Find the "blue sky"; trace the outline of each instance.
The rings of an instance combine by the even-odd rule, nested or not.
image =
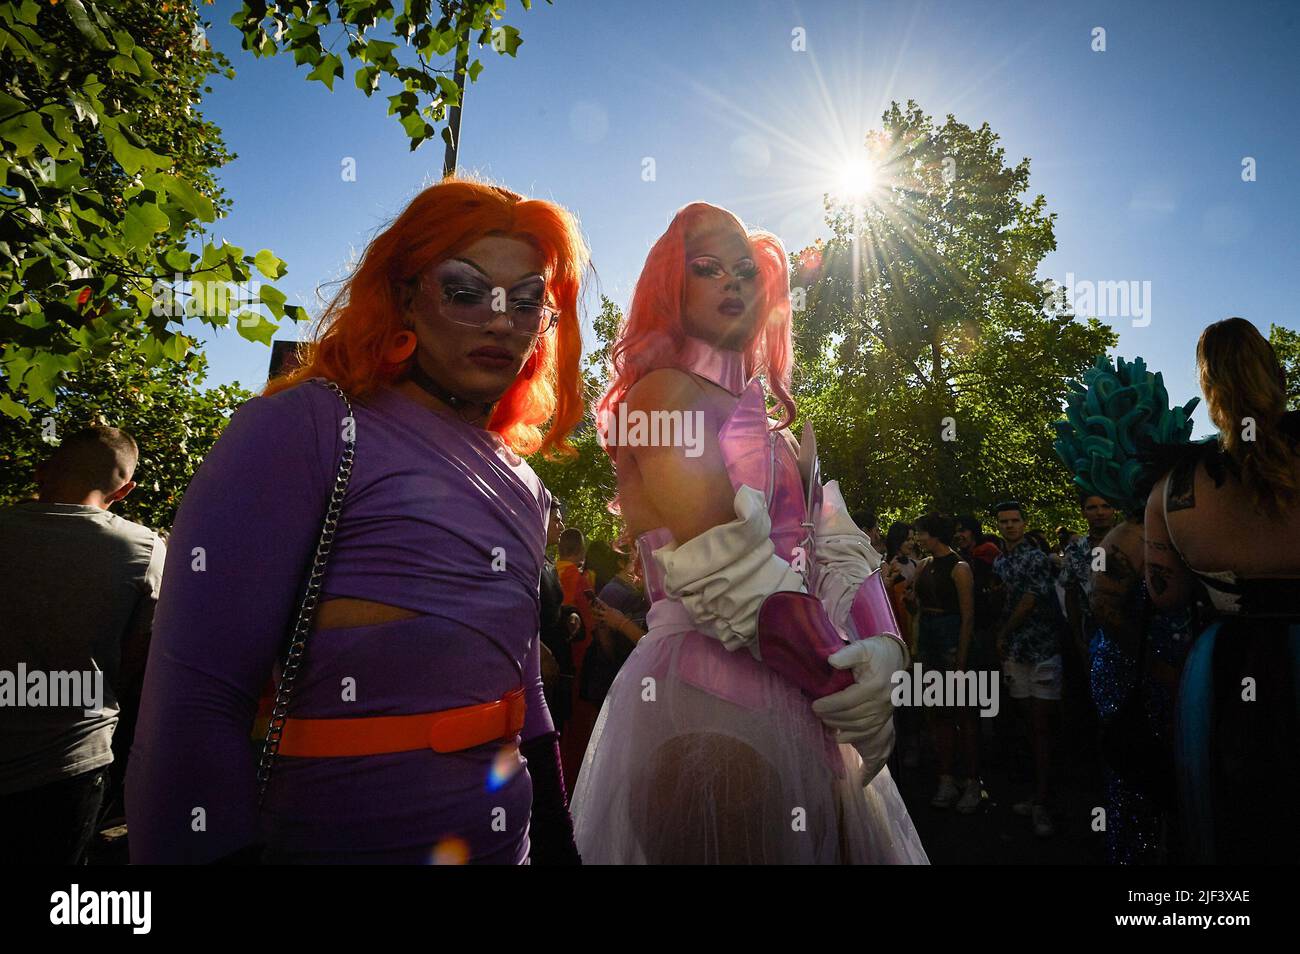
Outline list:
[[[1001,137],[1008,163],[1031,157],[1030,195],[1042,193],[1055,213],[1058,248],[1042,265],[1043,278],[1150,283],[1149,324],[1137,328],[1130,317],[1109,319],[1121,334],[1118,354],[1145,357],[1179,403],[1197,394],[1193,346],[1202,327],[1229,314],[1300,329],[1291,288],[1300,271],[1300,125],[1295,119],[1300,82],[1300,3],[1284,0],[1234,2],[782,2],[539,2],[528,12],[512,1],[507,19],[525,38],[516,60],[485,52],[485,69],[467,93],[461,166],[522,192],[559,201],[577,214],[593,250],[601,290],[623,306],[650,244],[676,208],[698,198],[728,206],[747,222],[775,231],[793,252],[825,234],[821,197],[891,101],[913,99],[939,120],[948,113],[975,127],[986,120]],[[290,265],[278,287],[316,314],[318,284],[343,277],[350,258],[423,187],[441,177],[442,141],[411,151],[381,92],[368,99],[353,85],[350,69],[331,94],[286,55],[258,60],[239,48],[234,0],[220,0],[199,10],[213,25],[209,37],[233,61],[236,79],[212,78],[202,109],[239,157],[218,173],[235,209],[210,232],[252,252],[270,247]],[[255,390],[264,382],[270,349],[193,323],[208,343],[212,383],[238,382]],[[1255,159],[1256,181],[1242,181],[1243,158]],[[345,156],[356,160],[356,182],[340,174]],[[655,181],[642,180],[643,158],[655,158]],[[1105,28],[1105,52],[1092,50],[1095,27]],[[807,49],[791,49],[798,28]],[[1200,408],[1197,434],[1208,433]]]

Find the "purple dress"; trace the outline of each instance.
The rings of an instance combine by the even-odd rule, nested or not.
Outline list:
[[[432,860],[519,863],[528,857],[532,782],[515,748],[497,743],[443,755],[430,749],[366,757],[279,758],[262,811],[256,805],[255,756],[249,735],[259,697],[292,624],[342,450],[343,402],[319,382],[311,381],[243,404],[197,472],[186,493],[171,537],[126,788],[132,863],[207,862],[264,839],[270,862],[428,862]],[[416,714],[492,701],[523,684],[528,699],[523,741],[554,731],[542,694],[538,652],[539,582],[550,496],[526,462],[511,453],[497,435],[436,413],[387,387],[354,403],[356,458],[321,595],[378,601],[420,613],[409,619],[313,632],[290,716],[321,718]]]

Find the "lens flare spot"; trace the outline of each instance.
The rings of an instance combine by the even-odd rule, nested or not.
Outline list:
[[[435,865],[466,865],[470,857],[470,849],[468,844],[464,839],[457,837],[448,837],[434,845],[430,856],[430,864]]]
[[[445,838],[432,848],[429,854],[429,864],[469,864],[469,841],[453,836]]]
[[[517,774],[524,764],[516,745],[511,744],[505,746],[499,750],[488,773],[487,790],[493,792],[500,790],[507,782]]]

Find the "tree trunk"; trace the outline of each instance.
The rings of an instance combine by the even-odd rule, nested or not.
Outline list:
[[[943,366],[942,351],[937,341],[930,341],[930,362],[931,368],[930,395],[931,407],[935,415],[935,432],[939,438],[935,472],[936,485],[933,495],[936,505],[941,511],[951,513],[962,493],[961,480],[957,457],[957,442],[963,439],[961,422],[956,420],[956,409],[951,400],[953,394],[947,384]],[[943,440],[945,430],[944,419],[950,416],[954,418],[955,440]]]
[[[449,109],[448,118],[449,139],[446,145],[443,173],[444,178],[451,175],[456,171],[460,141],[460,132],[462,109],[464,102],[469,53],[469,39],[467,30],[462,30],[462,18],[458,16],[456,23],[457,32],[459,37],[454,70],[454,80],[459,92],[458,103]]]

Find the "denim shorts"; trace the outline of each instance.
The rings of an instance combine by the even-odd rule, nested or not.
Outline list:
[[[1015,699],[1034,698],[1051,701],[1060,700],[1062,691],[1062,655],[1056,654],[1044,660],[1031,663],[1021,663],[1010,660],[1003,661],[1002,671],[1010,696]]]
[[[919,615],[918,648],[917,654],[924,670],[933,669],[943,671],[956,670],[961,627],[961,617],[956,614],[936,614],[923,612]]]

